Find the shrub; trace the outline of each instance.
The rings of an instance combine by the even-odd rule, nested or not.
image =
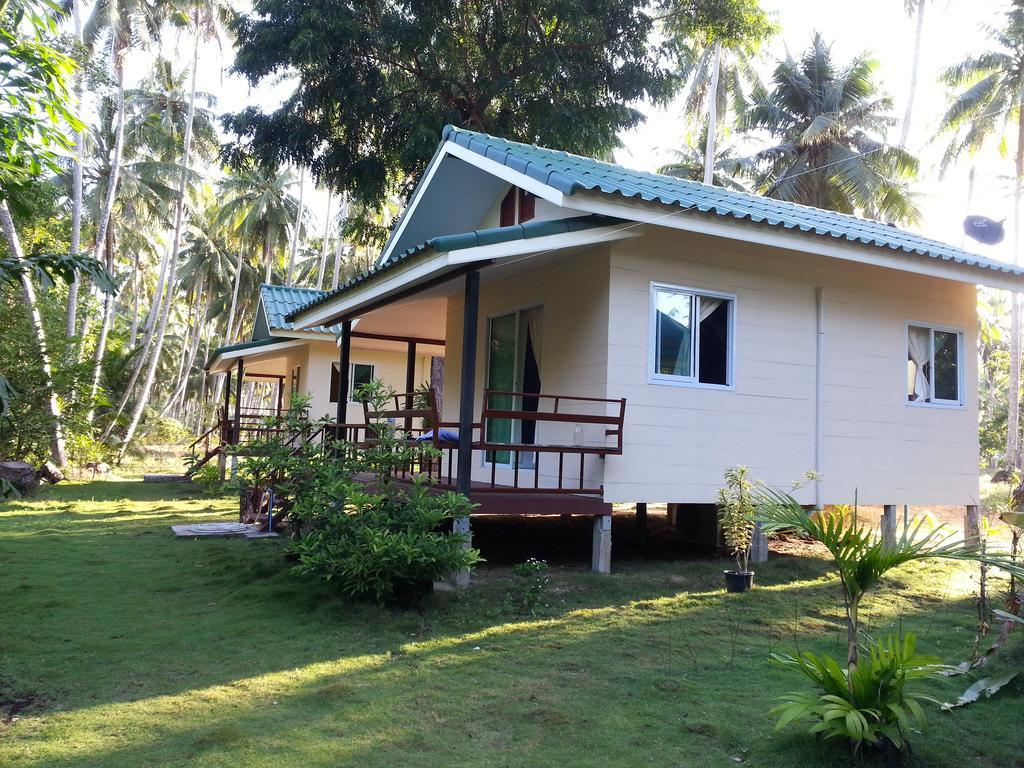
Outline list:
[[[226,492],[226,483],[220,479],[220,473],[219,469],[216,465],[208,463],[202,466],[191,475],[192,482],[199,487],[200,491],[206,496],[218,496]]]
[[[506,604],[514,613],[534,615],[540,606],[550,583],[548,574],[549,566],[545,561],[534,558],[530,558],[524,562],[518,564],[513,567],[514,577],[510,585],[506,598]]]
[[[807,731],[828,740],[837,739],[849,741],[856,753],[867,747],[886,752],[904,749],[908,730],[926,725],[926,717],[920,701],[929,698],[907,690],[907,684],[916,679],[936,677],[949,668],[939,666],[937,659],[916,654],[916,637],[908,632],[902,639],[893,638],[866,645],[858,664],[848,673],[833,657],[806,652],[797,657],[773,654],[773,659],[783,665],[800,671],[810,679],[820,693],[798,692],[786,694],[772,712],[779,717],[776,731],[793,722],[810,721]]]
[[[374,437],[364,448],[337,443],[305,455],[299,465],[290,467],[286,486],[292,498],[291,515],[296,524],[309,528],[292,546],[292,554],[298,558],[295,573],[317,576],[335,584],[342,593],[358,598],[417,605],[436,579],[470,568],[480,559],[477,551],[469,547],[467,535],[453,531],[452,520],[469,516],[473,506],[465,496],[451,492],[438,493],[422,478],[410,484],[395,482],[396,471],[433,458],[437,451],[428,445],[412,443],[399,428],[387,422],[374,425]],[[372,410],[380,410],[394,393],[377,381],[359,388],[356,396],[367,399]],[[370,483],[357,482],[353,477],[359,472],[373,475]]]

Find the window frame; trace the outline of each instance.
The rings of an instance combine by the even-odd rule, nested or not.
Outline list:
[[[371,368],[371,382],[376,376],[376,363],[364,363],[356,361],[349,362],[348,393],[347,405],[361,405],[362,401],[354,399],[355,379],[355,365],[363,365]],[[338,398],[336,388],[332,386],[329,395],[329,404],[337,404]],[[339,361],[332,361],[331,366],[331,378],[333,379],[335,372],[340,373],[340,365]]]
[[[647,372],[648,384],[728,391],[735,391],[735,340],[738,296],[734,293],[710,290],[655,281],[651,281],[649,292],[648,352]],[[693,341],[691,345],[692,376],[685,376],[658,373],[657,299],[659,291],[690,295],[696,299],[693,304],[695,316],[699,314],[699,298],[704,297],[728,301],[728,331],[726,345],[726,385],[699,381],[700,337],[699,322],[695,323],[693,329]]]
[[[966,405],[965,390],[966,334],[963,328],[927,322],[909,320],[904,323],[904,369],[903,373],[904,389],[903,398],[905,406],[946,409],[964,409]],[[906,390],[907,378],[907,364],[910,360],[910,327],[923,328],[929,330],[929,343],[931,379],[930,383],[934,392],[935,380],[934,347],[934,335],[936,331],[955,334],[957,341],[957,384],[958,400],[932,399],[928,401],[915,401],[909,399],[909,394]]]

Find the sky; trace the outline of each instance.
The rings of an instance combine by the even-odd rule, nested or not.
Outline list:
[[[931,0],[926,8],[921,66],[909,147],[921,160],[921,178],[916,187],[923,216],[918,229],[922,234],[956,245],[965,245],[962,222],[967,213],[967,162],[938,179],[939,144],[932,141],[938,121],[947,103],[947,89],[936,80],[942,69],[987,46],[983,24],[998,24],[1009,3],[994,0]],[[765,75],[769,75],[772,61],[790,52],[796,57],[807,47],[815,30],[833,43],[833,55],[841,62],[865,51],[878,60],[881,89],[894,99],[894,115],[903,117],[909,85],[915,22],[904,13],[903,0],[761,0],[762,7],[773,15],[781,30],[766,50]],[[998,220],[1007,219],[1007,239],[997,247],[966,240],[967,249],[992,258],[1013,261],[1010,233],[1013,157],[1000,158],[994,151],[975,160],[977,178],[970,213],[986,215]],[[615,153],[618,163],[642,170],[654,170],[672,159],[672,150],[682,143],[679,104],[660,109],[638,104],[648,117],[642,125],[621,135],[623,148]],[[291,90],[289,82],[264,83],[254,90],[243,80],[224,72],[230,61],[230,47],[220,52],[210,48],[201,59],[199,88],[218,94],[217,113],[235,111],[253,103],[270,110]],[[319,233],[326,210],[326,192],[310,191],[307,184],[306,201],[317,222],[313,231]],[[185,39],[178,45],[174,39],[164,42],[165,54],[180,62],[188,62],[190,52]],[[898,141],[899,126],[893,128],[888,139]],[[146,64],[139,60],[132,69],[143,73]]]

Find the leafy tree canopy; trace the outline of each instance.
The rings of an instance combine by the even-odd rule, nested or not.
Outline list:
[[[71,147],[65,126],[80,127],[80,123],[68,108],[69,98],[67,81],[74,68],[74,61],[50,45],[46,38],[56,32],[57,5],[46,0],[0,0],[0,200],[8,200],[18,209],[17,190],[47,170],[59,170],[58,156]]]
[[[664,103],[679,85],[672,66],[673,42],[654,43],[655,11],[674,18],[687,13],[687,28],[696,29],[712,23],[731,29],[722,15],[740,14],[750,3],[742,0],[663,0],[659,10],[640,0],[524,0],[515,3],[475,0],[373,1],[348,5],[327,0],[255,0],[253,12],[236,22],[236,70],[255,85],[267,78],[295,75],[297,88],[278,110],[267,113],[253,106],[227,119],[228,126],[241,137],[234,154],[250,151],[268,165],[291,163],[310,168],[318,182],[354,193],[357,200],[374,206],[424,168],[435,149],[441,127],[447,123],[585,154],[606,154],[617,145],[616,133],[644,119],[631,104],[643,99]]]

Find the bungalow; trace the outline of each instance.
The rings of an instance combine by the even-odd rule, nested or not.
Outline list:
[[[342,362],[358,356],[359,330],[384,326],[395,336],[435,335],[446,344],[440,420],[458,425],[457,438],[437,444],[445,452],[439,477],[480,504],[477,514],[584,514],[594,516],[594,568],[609,569],[612,502],[668,502],[681,527],[713,527],[713,505],[725,467],[742,463],[767,482],[785,486],[811,469],[818,478],[798,493],[808,506],[852,502],[886,505],[891,518],[896,505],[977,505],[979,496],[976,284],[1016,291],[1024,289],[1024,269],[978,256],[887,224],[678,179],[446,126],[439,146],[374,268],[285,315],[295,333],[338,326]],[[338,387],[345,398],[353,385],[353,373],[343,364]]]
[[[308,413],[311,419],[327,418],[346,423],[363,420],[363,410],[352,394],[356,386],[379,378],[396,389],[409,390],[428,382],[437,386],[443,369],[434,362],[444,357],[443,318],[415,325],[415,334],[398,334],[395,329],[409,326],[409,319],[399,311],[358,325],[351,335],[351,350],[344,377],[340,375],[337,340],[340,327],[327,325],[299,328],[285,318],[290,313],[325,296],[325,292],[313,289],[262,284],[250,341],[214,349],[206,365],[208,375],[225,375],[224,402],[218,424],[199,440],[204,449],[195,456],[198,466],[221,454],[221,445],[246,439],[248,431],[256,432],[267,417],[291,408],[293,394],[300,393],[309,398]],[[339,398],[340,380],[346,380],[345,397]],[[208,439],[220,432],[220,439]],[[412,311],[419,311],[413,302]]]

